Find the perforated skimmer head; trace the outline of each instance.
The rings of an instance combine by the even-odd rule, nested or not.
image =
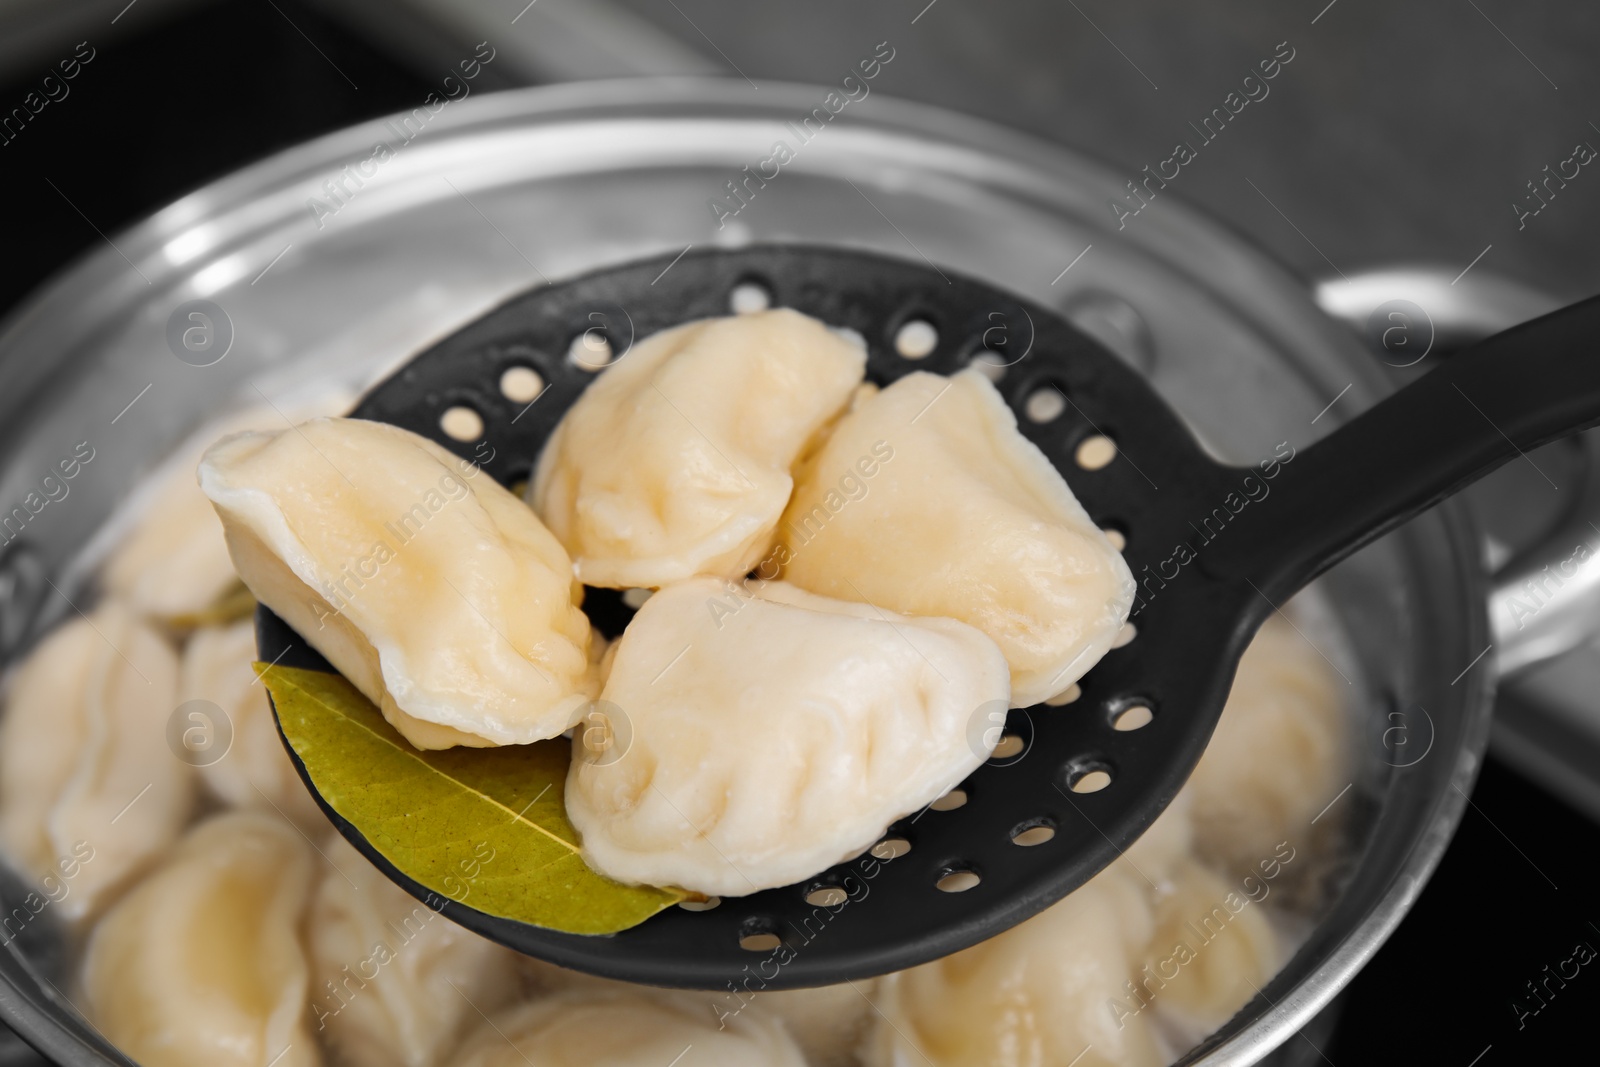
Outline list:
[[[608,358],[623,358],[634,341],[687,321],[770,304],[793,308],[866,339],[868,379],[884,385],[913,370],[949,373],[985,361],[1025,435],[1051,460],[1096,523],[1121,534],[1139,589],[1129,642],[1110,651],[1082,680],[1075,701],[1010,711],[1004,730],[1015,739],[961,784],[965,804],[904,817],[871,852],[794,885],[723,901],[709,910],[670,909],[629,930],[603,938],[565,934],[502,919],[447,900],[442,914],[512,949],[581,971],[657,985],[722,989],[759,975],[759,989],[819,985],[909,968],[991,937],[1053,904],[1115,859],[1169,804],[1201,755],[1221,711],[1242,648],[1268,613],[1322,569],[1505,460],[1600,417],[1600,361],[1588,357],[1600,332],[1600,301],[1590,301],[1484,342],[1277,468],[1270,496],[1244,508],[1246,469],[1210,460],[1145,379],[1056,313],[980,282],[919,264],[841,249],[779,246],[670,256],[598,272],[518,296],[428,349],[364,397],[352,415],[402,426],[470,459],[508,487],[528,478],[544,442]],[[264,607],[257,618],[261,659],[315,669],[332,668]],[[631,613],[615,590],[590,590],[585,605],[601,632],[616,637]],[[338,829],[386,874],[421,899],[431,895],[393,868],[351,824],[323,805]]]

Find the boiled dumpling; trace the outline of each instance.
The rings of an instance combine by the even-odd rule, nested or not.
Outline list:
[[[797,881],[870,846],[893,820],[938,798],[984,762],[997,738],[984,729],[989,714],[1008,699],[1006,665],[991,640],[964,624],[947,619],[911,619],[813,595],[778,582],[749,588],[705,577],[667,587],[644,603],[619,642],[600,706],[611,717],[615,748],[590,756],[580,731],[566,788],[567,810],[582,839],[583,855],[594,868],[624,882],[677,886],[719,896],[738,896]]]
[[[855,1067],[858,1061],[856,1054],[873,1015],[872,999],[877,989],[878,979],[860,979],[844,984],[788,990],[764,990],[754,996],[739,1014],[765,1015],[781,1021],[803,1053],[809,1067]],[[718,1015],[738,1008],[738,1004],[724,1006],[733,994],[718,996],[713,1008]]]
[[[313,876],[312,853],[296,830],[277,818],[254,812],[237,812],[216,817],[190,832],[161,867],[126,896],[97,924],[88,944],[81,975],[88,1016],[109,1040],[146,1067],[315,1067],[321,1060],[307,1021],[307,967],[298,927]]]
[[[519,993],[518,955],[448,920],[389,880],[342,838],[333,833],[321,849],[327,861],[306,922],[312,965],[312,1009],[319,1030],[348,1067],[436,1067],[454,1049],[468,1024],[477,1024],[479,1011],[494,1011]]]
[[[650,1067],[806,1067],[806,1061],[779,1022],[744,1014],[724,1020],[721,1027],[700,996],[639,990],[580,989],[532,1001],[485,1023],[452,1060],[453,1067]]]
[[[1117,863],[1132,870],[1136,878],[1152,890],[1169,884],[1175,870],[1192,857],[1193,845],[1192,791],[1185,786],[1156,819],[1133,844],[1126,849]]]
[[[529,499],[572,555],[583,583],[596,586],[655,587],[703,574],[735,578],[749,571],[768,551],[793,485],[789,468],[813,436],[840,411],[864,373],[865,350],[815,320],[789,309],[693,322],[647,338],[598,378],[569,410],[542,452]]]
[[[1162,1018],[1196,1042],[1226,1022],[1265,986],[1283,960],[1278,937],[1260,905],[1271,892],[1270,882],[1255,877],[1233,886],[1191,859],[1177,866],[1172,882],[1155,895],[1155,930],[1135,980],[1136,991],[1118,998],[1118,1013],[1142,1014],[1153,1004]]]
[[[302,781],[284,747],[265,690],[254,668],[257,650],[253,621],[245,620],[228,626],[197,629],[185,645],[180,676],[179,699],[183,702],[205,700],[222,710],[231,731],[231,743],[220,759],[200,761],[200,775],[211,792],[230,806],[259,808],[282,815],[309,832],[321,833],[328,822]]]
[[[1064,1067],[1156,1067],[1167,1062],[1151,1013],[1119,1018],[1113,1006],[1125,996],[1155,929],[1144,882],[1127,866],[1118,862],[1041,914],[983,943],[925,965],[883,978],[875,1003],[880,1017],[873,1025],[865,1059],[871,1067]]]
[[[734,988],[668,995],[699,999],[708,1013],[720,1023],[746,1016],[781,1024],[801,1050],[809,1067],[857,1067],[857,1051],[867,1028],[878,978],[865,978],[838,985],[786,990]],[[520,966],[528,985],[540,995],[574,991],[669,992],[595,976],[559,967],[533,957],[521,957]]]
[[[390,722],[418,748],[519,744],[556,736],[575,723],[596,689],[587,653],[590,635],[566,553],[529,508],[483,473],[424,438],[390,425],[351,419],[317,419],[279,434],[237,434],[214,445],[200,465],[200,483],[222,517],[234,563],[248,586],[378,706]]]
[[[263,405],[219,419],[196,432],[134,495],[131,520],[115,523],[109,532],[118,538],[100,577],[107,590],[141,614],[182,622],[205,613],[238,582],[216,512],[196,483],[195,468],[206,448],[221,437],[246,430],[285,429],[287,416],[300,419],[347,410],[351,398],[339,390],[302,402],[285,401],[276,406]]]
[[[1032,705],[1068,688],[1109,650],[1133,603],[1134,583],[1126,564],[1043,454],[1017,431],[1015,417],[986,378],[972,370],[947,378],[920,372],[905,376],[879,393],[863,398],[797,471],[795,493],[779,529],[784,542],[776,557],[786,581],[827,596],[864,601],[901,614],[955,617],[985,632],[1000,646],[1010,665],[1014,706]]]
[[[79,920],[175,839],[192,810],[194,771],[168,748],[168,721],[176,705],[177,659],[164,641],[116,601],[107,601],[90,617],[71,620],[46,637],[14,674],[0,735],[0,836],[9,855],[32,876],[64,883],[65,893],[54,907],[68,920]]]
[[[1244,653],[1224,709],[1210,741],[1185,790],[1192,794],[1197,853],[1220,868],[1242,877],[1255,872],[1259,863],[1272,857],[1280,841],[1312,852],[1310,837],[1320,831],[1338,832],[1337,814],[1311,824],[1350,781],[1342,694],[1347,688],[1318,651],[1287,622],[1275,616],[1264,625]]]
[[[238,582],[214,508],[194,483],[194,458],[184,468],[175,470],[161,483],[151,488],[145,513],[102,572],[105,587],[145,615],[165,619],[183,619],[200,615],[226,595]]]

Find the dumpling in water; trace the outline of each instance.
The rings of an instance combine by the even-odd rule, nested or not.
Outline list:
[[[589,623],[578,605],[569,557],[529,508],[475,467],[416,434],[385,424],[349,419],[317,419],[277,434],[248,433],[224,439],[207,452],[199,470],[201,485],[222,518],[235,566],[256,597],[282,617],[373,702],[402,734],[419,749],[520,744],[556,736],[574,724],[594,692]]]
[[[1210,742],[1184,790],[1193,795],[1197,855],[1240,877],[1257,873],[1257,864],[1272,857],[1281,842],[1314,854],[1327,851],[1311,844],[1318,833],[1337,834],[1340,824],[1338,808],[1315,826],[1311,824],[1350,782],[1343,694],[1349,688],[1312,644],[1286,621],[1274,615],[1265,623],[1244,653],[1224,709]],[[1416,738],[1427,743],[1419,723],[1411,723]]]
[[[696,999],[719,1023],[746,1016],[780,1024],[799,1047],[809,1067],[858,1067],[857,1052],[873,1013],[872,1000],[879,979],[867,978],[836,985],[784,990],[752,990],[744,986],[679,994],[683,999]],[[658,990],[568,970],[532,957],[521,957],[519,962],[528,986],[539,995],[575,991],[616,991],[636,993],[643,989]]]
[[[658,1067],[692,1063],[696,1067],[806,1067],[806,1061],[779,1022],[744,1014],[724,1020],[721,1027],[700,996],[645,991],[580,989],[527,1003],[486,1022],[452,1060],[452,1067]]]
[[[573,556],[582,582],[593,586],[655,587],[701,574],[737,578],[765,557],[793,486],[790,467],[813,436],[840,411],[864,374],[865,350],[815,320],[789,309],[694,322],[648,337],[598,378],[564,417],[540,457],[529,500]]]
[[[892,821],[937,799],[982,764],[997,740],[986,716],[1008,699],[1006,664],[993,643],[976,630],[950,619],[911,619],[806,593],[778,582],[748,589],[713,578],[667,586],[644,603],[620,640],[599,707],[612,721],[610,746],[596,752],[591,730],[579,732],[566,788],[567,812],[581,836],[584,858],[596,869],[623,882],[679,886],[713,895],[739,896],[802,879],[869,847]]]
[[[122,1051],[146,1067],[315,1067],[321,1060],[307,1024],[307,967],[299,936],[299,921],[312,881],[312,855],[297,831],[279,819],[251,811],[218,816],[190,832],[165,863],[106,913],[91,935],[81,971],[87,1014],[98,1029]]]
[[[13,676],[0,736],[0,837],[10,858],[43,883],[63,919],[80,920],[174,840],[189,816],[195,791],[194,771],[168,749],[168,721],[176,705],[177,659],[163,640],[116,601],[108,601],[89,617],[73,619],[46,637]]]
[[[1151,888],[1163,887],[1170,882],[1174,871],[1191,858],[1193,838],[1191,790],[1185,788],[1180,791],[1156,819],[1133,844],[1126,849],[1118,860],[1117,865],[1131,869],[1138,881]]]
[[[953,1067],[1154,1067],[1168,1062],[1151,1013],[1118,1015],[1115,1005],[1125,997],[1155,928],[1144,882],[1126,865],[1116,864],[1037,916],[985,942],[926,965],[884,977],[874,1001],[879,1012],[865,1051],[869,1067],[907,1067],[914,1064]]]
[[[877,987],[877,979],[858,979],[844,984],[788,990],[764,990],[754,996],[741,1012],[780,1020],[802,1051],[810,1067],[857,1067],[857,1052],[873,1013],[872,999]],[[738,995],[722,993],[712,1004],[719,1017],[730,1009],[723,1004],[733,999],[733,1009],[738,1007]]]
[[[353,398],[337,389],[303,401],[286,400],[230,414],[207,425],[190,437],[132,497],[129,518],[112,524],[108,533],[117,539],[101,575],[106,589],[141,614],[185,625],[210,609],[238,583],[217,514],[196,482],[195,469],[206,448],[223,436],[248,430],[287,428],[286,418],[302,419],[347,410]]]
[[[257,648],[253,621],[245,620],[226,626],[197,629],[185,646],[180,674],[179,701],[207,701],[223,712],[230,733],[226,751],[219,754],[198,754],[199,772],[210,792],[229,806],[258,808],[284,816],[306,831],[321,834],[328,822],[299,776],[281,740],[266,692],[255,670]],[[211,743],[221,743],[216,724],[206,722],[204,709],[192,711],[184,729],[198,730]]]
[[[1017,431],[1015,417],[986,378],[970,369],[948,378],[918,371],[861,400],[797,472],[795,492],[779,529],[784,543],[776,553],[784,579],[818,594],[867,602],[906,615],[955,617],[987,633],[1000,647],[1010,664],[1013,706],[1029,706],[1067,689],[1111,647],[1132,606],[1135,584],[1124,561],[1043,454]]]
[[[437,1067],[458,1043],[467,1024],[479,1021],[478,1011],[494,1011],[519,993],[519,955],[448,920],[392,882],[341,837],[332,833],[321,849],[327,861],[306,922],[312,962],[312,1007],[318,1030],[335,1049],[344,1067]]]
[[[1164,1020],[1181,1028],[1190,1041],[1198,1041],[1228,1020],[1266,985],[1282,961],[1280,942],[1262,908],[1272,888],[1270,882],[1257,876],[1233,886],[1191,859],[1179,865],[1170,884],[1155,895],[1155,932],[1143,959],[1134,997],[1120,997],[1120,1010],[1138,1014],[1153,1005]]]

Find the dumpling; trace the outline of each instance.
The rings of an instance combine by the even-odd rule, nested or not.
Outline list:
[[[728,989],[681,993],[612,980],[569,970],[532,957],[520,957],[519,964],[528,987],[542,995],[579,990],[637,992],[644,990],[700,1000],[708,1013],[720,1022],[743,1016],[767,1018],[781,1024],[801,1050],[809,1067],[857,1067],[857,1052],[867,1028],[878,978],[857,979],[844,984],[787,990]]]
[[[905,376],[876,394],[864,397],[797,471],[795,492],[781,524],[777,560],[785,580],[822,595],[866,602],[906,615],[954,617],[984,632],[1000,646],[1010,664],[1013,706],[1029,706],[1067,689],[1111,647],[1132,606],[1135,584],[1125,562],[1039,449],[1019,434],[1014,416],[987,379],[970,369],[950,378],[919,372]]]
[[[791,465],[815,434],[841,410],[864,374],[865,349],[815,320],[791,310],[780,310],[689,323],[645,339],[593,383],[565,416],[541,453],[529,500],[573,556],[582,582],[594,586],[655,587],[701,574],[737,578],[766,556],[792,488]]]
[[[765,990],[756,994],[739,1014],[765,1015],[781,1021],[803,1053],[810,1067],[856,1067],[858,1050],[873,1014],[872,1000],[878,985],[877,979],[863,979],[843,984],[790,990]],[[718,1014],[739,1007],[725,1008],[719,1001],[714,1009]]]
[[[145,1067],[316,1067],[321,1057],[307,1023],[307,967],[298,928],[313,876],[312,854],[297,831],[279,819],[252,811],[221,815],[191,830],[165,863],[109,911],[91,934],[81,972],[88,1016],[106,1037]]]
[[[215,511],[194,480],[194,470],[202,448],[186,447],[140,490],[139,513],[100,574],[105,588],[144,615],[165,618],[199,615],[225,594],[237,579]],[[236,429],[218,429],[209,440]]]
[[[201,486],[222,516],[233,561],[246,584],[381,709],[386,718],[418,749],[521,744],[559,735],[575,723],[597,688],[587,654],[590,632],[566,552],[528,507],[476,468],[422,437],[390,425],[351,419],[317,419],[277,434],[247,433],[225,439],[208,450],[199,470]]]
[[[519,994],[518,955],[448,920],[390,881],[340,836],[331,834],[322,849],[327,861],[309,913],[306,930],[312,957],[312,1009],[318,1028],[347,1067],[437,1067],[456,1046],[468,1024],[478,1022],[478,1011],[492,1012]]]
[[[716,1016],[707,1010],[703,999],[692,995],[628,990],[580,989],[529,1002],[484,1023],[451,1062],[453,1067],[545,1067],[669,1067],[677,1062],[696,1067],[807,1067],[804,1057],[779,1022],[744,1014],[724,1020],[720,1029]],[[682,1058],[692,1048],[692,1058]]]
[[[644,603],[619,641],[599,708],[613,718],[614,747],[592,756],[585,748],[588,731],[579,734],[566,787],[567,812],[581,836],[584,858],[596,869],[624,882],[679,886],[713,895],[738,896],[800,880],[869,847],[892,821],[937,799],[986,760],[996,739],[986,715],[1008,699],[1006,663],[992,642],[974,629],[950,619],[909,619],[772,583],[748,588],[704,577],[667,587]]]
[[[45,638],[14,674],[0,735],[0,838],[9,856],[33,876],[62,883],[57,913],[69,921],[81,920],[177,837],[190,813],[195,790],[194,771],[168,748],[168,721],[176,704],[177,658],[164,641],[116,601],[107,601],[88,618],[73,618]]]
[[[1168,1062],[1152,1014],[1117,1013],[1116,1004],[1125,997],[1155,928],[1145,885],[1127,866],[1116,864],[1037,916],[985,942],[926,965],[884,977],[875,1000],[879,1018],[874,1022],[864,1058],[870,1067],[905,1067],[919,1063],[945,1067],[1154,1067]]]
[[[1119,998],[1119,1010],[1140,1014],[1153,1005],[1162,1019],[1176,1026],[1196,1042],[1222,1025],[1255,996],[1276,972],[1283,956],[1279,939],[1260,904],[1271,891],[1270,885],[1259,878],[1247,879],[1244,885],[1230,885],[1192,859],[1178,866],[1171,884],[1155,895],[1155,932],[1144,955],[1133,995]]]
[[[247,430],[284,429],[285,417],[276,406],[263,405],[217,420],[190,437],[136,493],[131,523],[116,523],[109,532],[118,539],[100,575],[106,589],[141,614],[180,622],[204,614],[238,582],[215,510],[196,482],[195,468],[207,446],[224,436]],[[307,402],[281,404],[297,419],[347,410],[351,397],[336,390]]]
[[[1197,854],[1222,869],[1241,877],[1254,873],[1261,862],[1270,859],[1282,841],[1315,853],[1311,835],[1324,830],[1336,834],[1339,821],[1335,816],[1310,824],[1349,782],[1346,721],[1343,711],[1344,683],[1321,656],[1292,626],[1275,615],[1262,627],[1241,658],[1230,695],[1211,739],[1185,789],[1192,794]]]
[[[256,673],[257,648],[253,622],[247,619],[225,627],[208,627],[196,630],[185,645],[180,675],[179,701],[208,700],[226,714],[231,733],[230,747],[220,759],[200,762],[199,773],[212,794],[231,806],[259,808],[279,814],[310,833],[318,834],[326,830],[327,820],[302,781],[284,747],[265,690]]]
[[[1193,857],[1192,791],[1186,787],[1180,791],[1158,817],[1115,863],[1130,868],[1138,880],[1153,889],[1169,883],[1175,869]]]

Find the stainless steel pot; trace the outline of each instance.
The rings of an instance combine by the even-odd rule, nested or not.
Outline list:
[[[821,104],[828,89],[703,81],[594,83],[476,97],[410,121],[375,122],[288,151],[189,195],[86,258],[34,296],[0,335],[0,504],[7,508],[78,441],[90,440],[100,457],[0,555],[0,654],[7,656],[92,594],[93,534],[111,518],[133,483],[189,432],[224,409],[281,397],[314,379],[358,384],[515,292],[548,278],[693,245],[792,240],[838,243],[936,262],[1055,304],[1140,368],[1222,456],[1251,463],[1283,440],[1303,445],[1370,403],[1389,386],[1355,335],[1319,310],[1304,286],[1231,233],[1165,198],[1121,227],[1106,201],[1124,192],[1124,177],[1078,155],[956,115],[873,96],[800,145],[795,126]],[[1341,804],[1353,844],[1310,940],[1259,997],[1183,1063],[1256,1063],[1323,1008],[1392,931],[1420,892],[1458,822],[1486,743],[1492,686],[1479,540],[1463,508],[1450,502],[1348,561],[1320,582],[1360,665],[1351,703],[1362,710],[1357,770]],[[0,956],[0,1015],[32,1044],[63,1065],[126,1063],[77,1017],[41,962],[12,947]],[[198,359],[168,336],[200,299],[232,341],[218,360]],[[778,139],[795,147],[794,157],[734,215],[726,186],[769,157]],[[1396,713],[1409,718],[1409,756],[1381,743]]]

